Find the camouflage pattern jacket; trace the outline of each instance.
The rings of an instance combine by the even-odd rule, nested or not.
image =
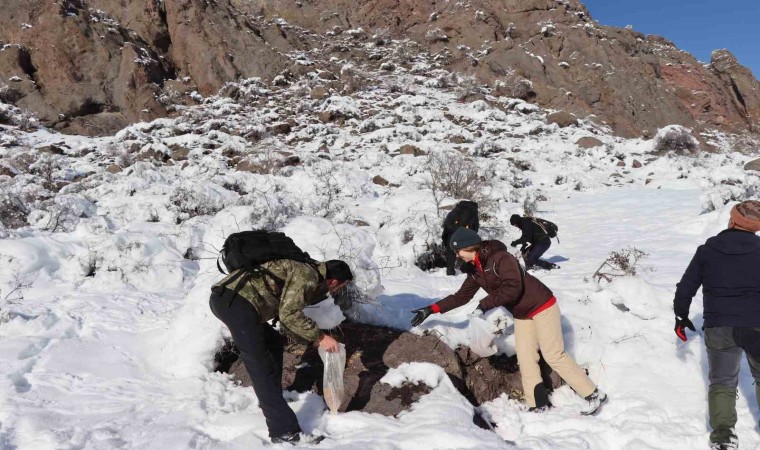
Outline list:
[[[251,276],[237,293],[252,304],[264,322],[279,317],[281,328],[288,337],[313,342],[319,338],[320,332],[315,322],[303,313],[305,307],[318,303],[326,298],[328,291],[326,282],[320,282],[320,276],[324,280],[326,272],[325,263],[318,263],[319,276],[312,266],[296,261],[283,259],[264,263],[261,267],[272,273],[278,280],[263,272],[252,272]],[[235,277],[239,271],[234,271],[213,286],[212,291],[217,292],[230,279]],[[242,275],[224,288],[233,291],[246,277]]]

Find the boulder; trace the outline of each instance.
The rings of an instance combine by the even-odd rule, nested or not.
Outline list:
[[[189,149],[183,146],[175,144],[170,146],[169,147],[171,151],[171,159],[178,161],[183,161],[188,159]]]
[[[744,169],[748,171],[760,171],[760,158],[758,158],[745,164]]]
[[[375,184],[382,186],[387,186],[389,185],[389,181],[378,175],[376,175],[376,176],[372,178],[372,182]]]
[[[291,132],[291,125],[287,122],[280,122],[271,124],[267,127],[267,131],[275,135],[283,134],[287,134]]]
[[[415,146],[410,144],[406,144],[399,149],[399,153],[403,155],[412,155],[416,157],[425,155],[428,153]]]
[[[319,85],[320,86],[316,86],[310,90],[310,97],[313,99],[318,99],[320,100],[325,98],[329,96],[329,92],[326,87]]]
[[[602,141],[594,137],[588,136],[580,138],[576,141],[576,145],[580,148],[588,149],[604,145]]]
[[[122,167],[117,164],[111,164],[104,170],[109,173],[114,174],[121,172],[123,170]]]
[[[552,113],[547,116],[547,123],[552,124],[556,124],[560,127],[564,128],[565,127],[578,125],[578,120],[576,116],[568,112],[564,111],[559,111]]]
[[[634,159],[632,163],[632,167],[635,168],[640,168],[642,167],[642,163],[639,161],[635,159]]]

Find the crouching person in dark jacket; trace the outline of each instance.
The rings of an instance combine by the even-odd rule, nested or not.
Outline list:
[[[547,269],[552,269],[552,264],[539,258],[551,247],[551,240],[547,232],[538,224],[529,217],[522,217],[517,214],[513,214],[510,218],[510,224],[515,227],[521,229],[521,237],[510,244],[513,248],[518,245],[522,245],[521,252],[524,256],[526,269],[531,269],[535,266]]]
[[[303,309],[324,300],[328,293],[338,292],[354,276],[345,261],[333,260],[313,265],[292,260],[282,259],[261,264],[261,271],[241,269],[233,272],[211,288],[210,306],[213,313],[229,328],[233,341],[239,350],[265,418],[272,443],[299,442],[301,430],[295,414],[287,404],[282,394],[283,346],[281,336],[268,322],[278,316],[280,323],[280,329],[290,337],[301,341],[312,342],[330,353],[340,350],[336,340],[318,329],[316,323],[304,314]]]
[[[735,404],[737,393],[738,377],[742,353],[746,353],[751,372],[755,380],[757,400],[760,404],[760,238],[756,234],[760,229],[760,201],[745,201],[732,208],[728,229],[709,239],[699,247],[677,286],[674,302],[675,322],[675,332],[680,339],[686,342],[685,328],[696,330],[688,318],[690,303],[701,284],[703,292],[704,314],[704,332],[709,368],[709,383],[708,402],[710,425],[713,430],[709,438],[713,449],[729,449],[738,448],[734,429],[737,419]]]
[[[475,315],[499,306],[505,306],[514,316],[516,347],[525,398],[531,411],[541,411],[551,406],[548,397],[548,392],[542,381],[539,364],[539,350],[547,363],[580,395],[589,402],[581,412],[585,415],[595,414],[607,398],[588,377],[582,368],[565,352],[558,305],[552,291],[536,278],[522,270],[517,259],[509,253],[503,243],[496,240],[482,241],[478,234],[466,228],[460,228],[451,236],[450,246],[465,263],[462,269],[469,274],[460,289],[455,293],[429,306],[413,311],[415,315],[411,322],[412,326],[419,326],[431,313],[443,313],[468,303],[481,287],[489,294],[480,301]]]

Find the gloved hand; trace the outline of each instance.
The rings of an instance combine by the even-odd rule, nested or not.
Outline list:
[[[471,275],[476,274],[477,270],[474,264],[470,262],[466,262],[468,263],[463,263],[460,267],[460,271],[466,274]]]
[[[674,330],[679,339],[683,341],[687,341],[687,337],[685,331],[686,328],[693,330],[691,331],[696,331],[694,326],[692,322],[686,317],[682,318],[676,315],[675,320],[675,326]]]
[[[481,306],[482,305],[478,305],[478,307],[470,313],[468,314],[468,318],[474,318],[479,317],[483,315],[485,311],[484,310]]]
[[[518,241],[512,241],[510,244],[511,247],[516,247],[518,245]]]
[[[416,327],[423,323],[428,316],[432,314],[432,309],[430,306],[426,306],[426,307],[410,311],[416,314],[411,320],[411,325]]]

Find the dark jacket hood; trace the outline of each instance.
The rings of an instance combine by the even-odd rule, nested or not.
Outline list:
[[[746,254],[760,251],[760,238],[754,233],[747,231],[735,229],[728,229],[707,240],[705,245],[723,254],[734,255]]]

